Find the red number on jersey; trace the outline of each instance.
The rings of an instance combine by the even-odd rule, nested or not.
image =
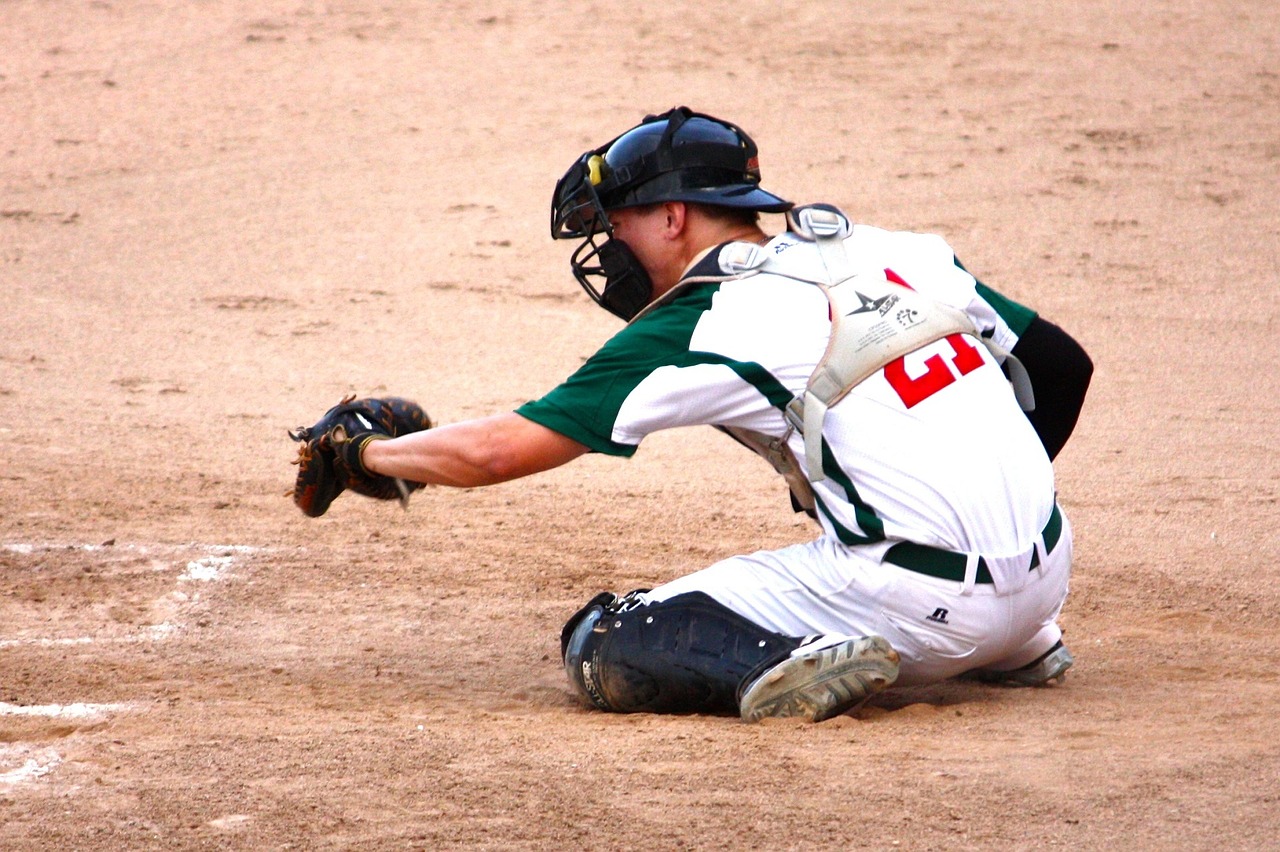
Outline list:
[[[905,405],[909,409],[956,381],[956,377],[947,366],[940,354],[933,354],[924,361],[925,373],[915,378],[908,376],[903,357],[899,357],[884,367],[885,378]],[[945,338],[953,350],[951,362],[961,377],[982,366],[984,362],[980,353],[961,334],[952,334]]]

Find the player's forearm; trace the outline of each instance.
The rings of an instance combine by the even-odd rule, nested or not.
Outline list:
[[[363,450],[360,463],[370,472],[428,484],[461,487],[475,487],[501,481],[489,468],[484,454],[473,451],[473,441],[467,439],[468,423],[458,423],[400,437],[396,439],[370,442]]]
[[[370,442],[363,452],[362,464],[372,472],[428,484],[461,487],[477,487],[511,480],[560,465],[585,452],[587,448],[514,414],[504,414],[447,425],[389,440]]]

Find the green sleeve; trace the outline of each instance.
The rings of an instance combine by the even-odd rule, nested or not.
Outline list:
[[[977,292],[981,298],[988,302],[1015,335],[1021,337],[1036,316],[1036,312],[1006,297],[978,281],[977,286]]]
[[[598,452],[616,456],[629,457],[636,452],[637,447],[612,441],[609,437],[600,434],[598,430],[582,423],[556,402],[557,394],[565,386],[563,385],[540,399],[528,402],[518,408],[515,413],[568,437]]]
[[[516,413],[567,436],[600,453],[628,457],[636,452],[637,446],[616,442],[611,438],[621,407],[633,390],[657,368],[681,362],[687,357],[688,341],[698,318],[709,305],[714,288],[702,287],[693,291],[622,329],[571,376],[540,399],[529,402],[517,409]]]
[[[598,452],[620,456],[632,456],[637,447],[616,442],[612,438],[618,412],[626,397],[654,368],[652,352],[646,354],[636,342],[642,330],[633,325],[624,328],[591,357],[571,376],[540,399],[529,402],[519,408],[516,413],[572,438]]]
[[[984,284],[974,276],[978,295],[992,307],[999,316],[1016,336],[1021,337],[1033,320],[1037,315],[1035,311],[1006,297]],[[957,267],[972,275],[964,266],[958,258],[954,258],[954,262]]]

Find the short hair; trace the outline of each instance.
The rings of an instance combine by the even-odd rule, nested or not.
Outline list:
[[[760,220],[760,211],[749,209],[728,207],[716,205],[694,204],[704,215],[713,220],[730,224],[751,225],[757,225]]]

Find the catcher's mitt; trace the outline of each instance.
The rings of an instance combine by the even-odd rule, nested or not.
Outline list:
[[[360,452],[370,440],[386,439],[431,428],[433,424],[424,410],[415,402],[397,397],[356,399],[353,395],[345,398],[310,427],[301,427],[288,433],[292,439],[301,443],[295,462],[299,468],[292,495],[295,502],[307,516],[316,517],[323,515],[337,496],[347,489],[373,498],[385,500],[398,499],[406,506],[411,491],[421,488],[421,484],[372,473],[365,469],[360,459]]]

